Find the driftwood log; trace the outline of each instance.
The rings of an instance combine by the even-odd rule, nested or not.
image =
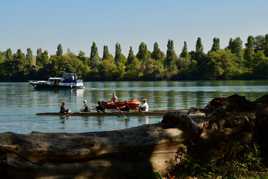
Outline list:
[[[167,171],[168,167],[174,163],[177,150],[181,146],[185,139],[184,133],[180,130],[176,128],[162,128],[160,124],[153,124],[122,130],[106,132],[96,132],[75,134],[57,133],[53,134],[43,133],[33,133],[25,135],[20,134],[8,133],[0,134],[0,157],[1,163],[0,172],[7,177],[31,178],[46,177],[55,177],[59,178],[67,176],[71,178],[75,177],[98,178],[151,178],[154,171],[164,175]]]

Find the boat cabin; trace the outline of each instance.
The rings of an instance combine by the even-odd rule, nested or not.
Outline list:
[[[64,80],[65,79],[58,77],[51,77],[48,79],[48,83],[52,85],[60,85],[58,84]]]

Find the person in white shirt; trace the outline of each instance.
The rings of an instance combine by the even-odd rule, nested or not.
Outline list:
[[[87,102],[87,100],[84,100],[83,103],[83,108],[79,111],[84,112],[90,112]]]
[[[115,92],[113,92],[112,96],[111,101],[114,102],[118,101],[118,97],[117,97]]]
[[[143,98],[142,103],[139,107],[139,111],[142,112],[148,112],[149,110],[149,106],[146,99],[144,99]]]

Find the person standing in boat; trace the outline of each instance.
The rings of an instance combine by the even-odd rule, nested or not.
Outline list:
[[[116,102],[118,101],[118,97],[117,97],[115,92],[113,92],[112,96],[111,101],[115,103]]]
[[[82,107],[81,112],[90,112],[87,102],[87,100],[84,100],[83,103],[83,109]]]
[[[60,108],[60,112],[61,114],[65,114],[69,113],[69,109],[65,108],[65,102],[62,102]]]
[[[149,110],[149,106],[146,99],[144,99],[143,98],[142,103],[139,107],[139,112],[148,112]]]

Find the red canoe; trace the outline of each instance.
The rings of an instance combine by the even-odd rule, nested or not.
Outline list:
[[[107,109],[118,109],[118,108],[120,109],[126,107],[127,107],[132,110],[137,110],[139,106],[141,103],[140,101],[136,99],[131,99],[133,100],[122,101],[118,101],[114,102],[110,101],[103,101],[102,103],[105,107]]]

